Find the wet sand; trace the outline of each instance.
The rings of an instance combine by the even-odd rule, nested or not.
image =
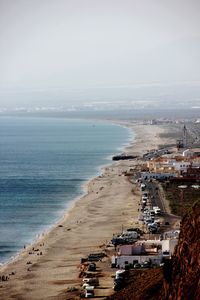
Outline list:
[[[102,247],[111,240],[113,233],[121,232],[122,229],[136,224],[138,215],[137,206],[139,199],[139,193],[133,193],[133,184],[128,181],[127,177],[123,175],[123,172],[129,170],[137,163],[133,161],[119,161],[107,167],[103,170],[101,175],[87,183],[86,190],[86,194],[81,198],[75,201],[74,205],[65,215],[61,221],[57,224],[37,242],[24,250],[15,261],[11,262],[0,269],[0,275],[10,276],[8,281],[0,281],[0,299],[4,300],[11,299],[23,299],[27,300],[48,299],[66,299],[65,293],[68,287],[81,285],[78,276],[78,266],[81,258],[92,252],[101,251]],[[131,124],[124,123],[124,125],[132,128],[136,134],[134,141],[125,150],[131,154],[141,154],[150,149],[156,149],[158,145],[173,142],[168,139],[161,139],[159,135],[167,129],[159,126],[152,126]]]

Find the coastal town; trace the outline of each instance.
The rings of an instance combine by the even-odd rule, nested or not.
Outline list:
[[[129,186],[130,192],[124,199],[124,206],[119,193],[119,201],[122,212],[121,216],[113,214],[116,219],[116,226],[110,229],[117,229],[110,234],[111,230],[106,232],[102,229],[98,232],[98,220],[95,228],[102,243],[87,247],[87,243],[92,244],[92,240],[96,240],[89,226],[80,243],[80,248],[76,247],[71,253],[72,257],[71,276],[69,273],[67,280],[65,272],[61,276],[63,280],[59,280],[59,273],[57,273],[57,285],[61,284],[63,291],[59,294],[59,299],[76,299],[84,298],[113,299],[111,295],[119,292],[127,287],[132,272],[144,272],[148,270],[165,269],[173,254],[179,238],[181,221],[181,217],[187,212],[188,204],[186,200],[188,193],[193,194],[192,203],[199,199],[200,183],[200,155],[198,145],[192,148],[189,144],[189,134],[185,125],[180,132],[181,136],[171,147],[156,147],[140,154],[128,150],[118,156],[113,157],[114,164],[109,167],[105,167],[105,172],[94,180],[88,185],[88,193],[96,198],[103,197],[102,192],[108,193],[114,183],[110,181],[107,189],[104,183],[111,173],[115,173],[115,177],[118,187],[124,180],[125,184],[125,191]],[[22,253],[21,261],[26,260],[26,275],[25,279],[27,283],[33,278],[42,262],[44,258],[48,259],[48,253],[51,246],[48,242],[49,236],[43,238],[33,247],[32,245]],[[7,289],[14,280],[18,275],[17,266],[19,262],[18,260],[1,271],[0,286],[3,296]],[[84,220],[79,214],[79,218],[76,222],[76,228],[66,219],[65,223],[60,222],[54,230],[57,243],[52,244],[59,249],[57,234],[57,230],[65,230],[65,238],[71,234],[76,237],[80,231],[80,227],[84,228]],[[148,135],[159,128],[154,125],[141,125],[142,131]],[[30,293],[30,299],[41,299],[35,295],[34,287]],[[111,204],[106,209],[113,211],[115,203]],[[112,200],[118,197],[114,188]],[[130,199],[124,212],[126,197]],[[65,271],[71,266],[66,261]],[[89,200],[88,210],[93,210]],[[64,256],[66,256],[67,250],[65,247]],[[57,256],[54,251],[54,261]],[[52,299],[58,299],[56,295]],[[32,291],[35,297],[31,296]],[[132,214],[133,207],[134,203],[134,210]]]
[[[130,270],[137,270],[161,267],[167,265],[173,254],[179,238],[181,218],[186,212],[186,203],[184,203],[184,193],[188,190],[193,190],[197,199],[199,199],[200,179],[200,153],[198,148],[188,149],[188,132],[184,124],[182,139],[177,140],[175,151],[167,148],[155,149],[149,151],[143,154],[142,158],[124,154],[113,157],[113,160],[135,160],[138,162],[134,166],[123,172],[121,176],[126,176],[134,185],[137,191],[140,195],[140,200],[138,203],[138,220],[134,225],[138,227],[126,228],[122,228],[121,232],[113,235],[111,242],[106,245],[103,253],[90,254],[87,258],[81,260],[80,271],[79,277],[83,277],[83,281],[81,297],[90,298],[100,297],[99,289],[101,281],[95,274],[97,271],[96,265],[93,261],[102,261],[105,256],[110,263],[111,270],[110,275],[113,279],[113,290],[118,291],[126,287]],[[177,211],[171,212],[173,206],[166,198],[166,187],[170,188],[173,185],[179,198],[176,204],[179,208],[177,216]]]

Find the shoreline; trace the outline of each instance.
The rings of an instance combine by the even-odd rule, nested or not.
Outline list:
[[[2,295],[0,299],[11,299],[13,294],[20,293],[22,299],[26,299],[27,293],[25,287],[28,283],[29,299],[45,299],[40,296],[44,291],[48,296],[55,297],[66,288],[66,283],[77,284],[77,279],[78,271],[76,267],[81,257],[90,251],[95,251],[100,245],[111,238],[113,232],[119,231],[122,225],[132,224],[137,207],[136,204],[134,212],[134,203],[137,204],[137,196],[134,202],[132,192],[131,193],[132,186],[122,174],[122,170],[129,168],[133,162],[123,161],[98,167],[102,169],[100,173],[97,177],[87,180],[82,190],[87,189],[84,194],[72,200],[70,206],[64,213],[63,217],[36,241],[20,253],[16,259],[0,267],[0,274],[6,272],[9,274],[16,272],[1,288]],[[139,129],[135,131],[135,139],[130,142],[123,150],[129,153],[137,150],[144,151],[147,145],[156,144],[154,131],[152,136],[152,129],[144,125],[129,124],[133,133],[135,125]],[[151,131],[150,140],[143,145],[143,141],[145,129],[148,137]],[[54,278],[58,276],[61,283],[65,279],[65,285],[60,284],[52,284]],[[47,275],[45,287],[39,282]],[[69,258],[70,264],[65,265],[65,256]],[[66,268],[64,275],[60,266],[64,264]],[[113,208],[111,203],[107,203],[106,198],[113,201]],[[62,253],[57,254],[54,250],[55,248],[60,250]],[[159,134],[160,126],[155,127]],[[48,272],[53,270],[52,274],[46,274],[48,268]],[[127,199],[127,203],[123,203],[122,199]],[[29,259],[31,260],[30,267],[27,264]],[[39,252],[34,250],[32,248],[39,248]],[[47,263],[48,267],[42,267]],[[55,264],[58,259],[59,265]],[[157,140],[161,141],[158,135]],[[119,195],[116,194],[118,188]],[[116,211],[116,216],[112,214]],[[42,252],[42,256],[37,254]],[[71,247],[71,249],[68,244],[68,240]],[[102,211],[107,208],[106,212]],[[39,275],[40,279],[36,279]]]
[[[73,198],[70,199],[63,208],[61,214],[58,218],[57,220],[56,220],[46,227],[46,226],[42,229],[32,238],[30,240],[26,245],[26,249],[21,248],[18,252],[4,262],[0,262],[0,274],[4,267],[5,267],[16,260],[28,249],[29,249],[39,242],[43,237],[44,239],[46,235],[48,235],[51,230],[52,230],[61,223],[63,219],[67,216],[70,211],[75,205],[75,203],[83,198],[87,193],[89,182],[102,175],[106,167],[108,167],[113,163],[112,160],[112,156],[116,154],[120,151],[121,151],[129,145],[129,140],[133,140],[129,137],[128,136],[128,141],[120,146],[116,148],[116,153],[113,153],[104,159],[109,161],[104,164],[100,165],[97,165],[95,169],[97,171],[96,172],[88,178],[84,180],[82,184],[80,185],[79,190],[77,193],[78,195]],[[118,126],[126,128],[127,130],[131,132],[131,130],[119,122],[114,121],[110,120],[106,120],[106,122],[114,126]],[[92,120],[95,122],[104,123],[104,120],[94,120],[96,119]],[[74,121],[78,120],[75,117]],[[84,119],[80,120],[86,121],[88,121]]]

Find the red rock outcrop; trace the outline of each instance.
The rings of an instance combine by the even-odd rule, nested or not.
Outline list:
[[[110,300],[158,300],[163,283],[163,275],[162,268],[157,268],[155,269],[149,269],[131,270],[129,276],[129,277],[126,288],[123,289],[117,292],[113,295],[105,299]]]
[[[193,205],[191,212],[184,216],[182,221],[179,241],[171,261],[164,269],[164,274],[165,278],[164,283],[164,296],[162,296],[162,299],[169,300],[195,300],[200,299],[200,201]]]

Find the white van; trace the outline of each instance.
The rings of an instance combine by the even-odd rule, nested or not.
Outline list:
[[[88,286],[84,289],[86,289],[85,292],[85,298],[93,298],[94,296],[94,286]]]
[[[153,209],[156,215],[157,215],[161,214],[161,210],[158,206],[154,206]]]

